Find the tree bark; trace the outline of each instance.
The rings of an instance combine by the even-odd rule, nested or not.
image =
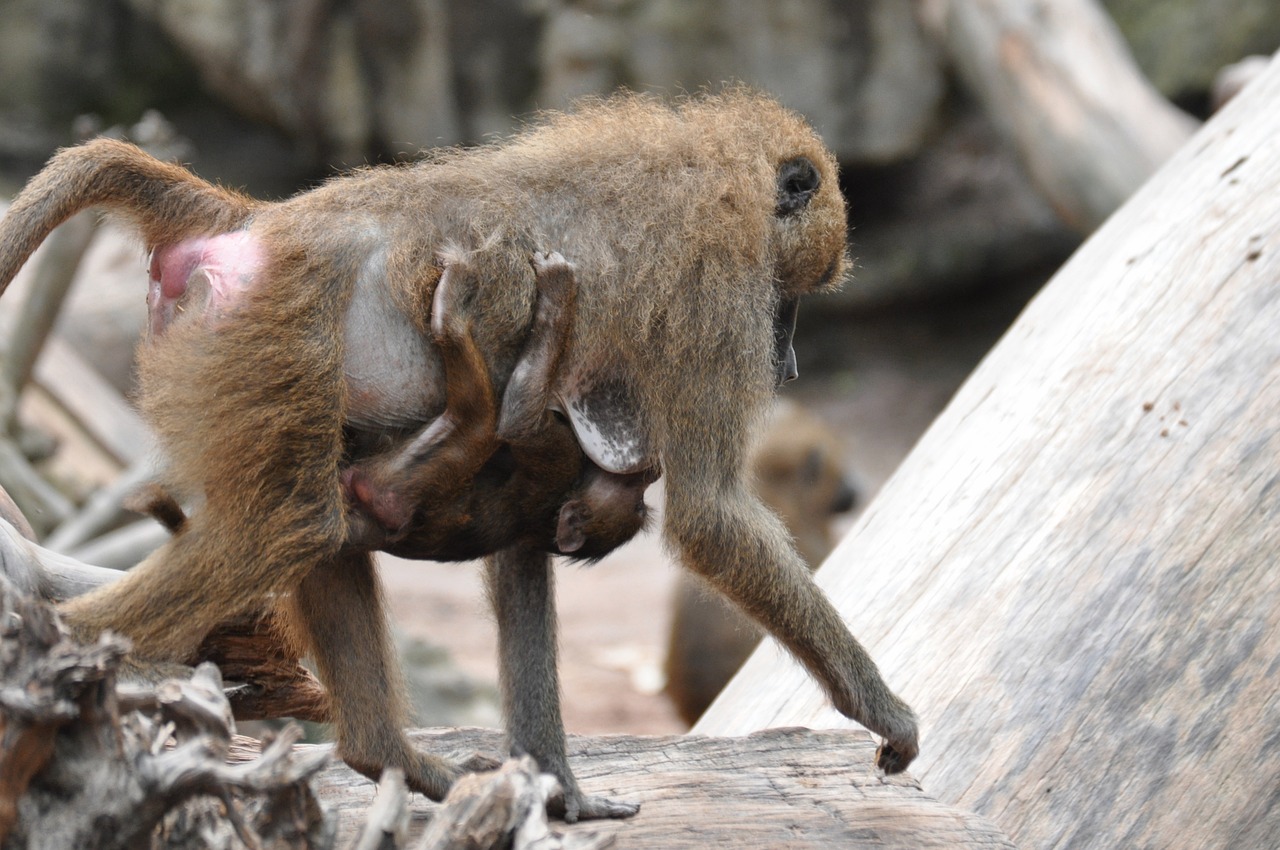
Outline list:
[[[1280,653],[1280,375],[1280,61],[1221,111],[1064,266],[976,370],[819,573],[820,582],[923,723],[922,755],[912,767],[930,794],[993,819],[1021,845],[1065,847],[1175,846],[1214,847],[1270,846],[1280,834],[1280,807],[1271,802],[1280,781],[1280,700],[1275,699],[1275,665]],[[769,725],[847,726],[794,664],[769,645],[757,652],[694,731],[737,735]]]

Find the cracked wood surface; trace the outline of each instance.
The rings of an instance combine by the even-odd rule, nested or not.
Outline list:
[[[592,821],[569,826],[555,822],[556,831],[616,834],[617,847],[670,849],[730,846],[757,848],[1011,848],[1010,840],[984,819],[942,804],[924,794],[909,775],[886,777],[873,769],[874,744],[865,733],[775,729],[739,738],[710,738],[702,736],[570,736],[568,753],[585,792],[641,802],[640,814],[626,821]],[[338,847],[357,830],[375,796],[375,785],[335,760],[315,782],[320,800],[340,811]],[[476,751],[492,755],[501,753],[502,734],[488,729],[420,730],[411,735],[417,747],[460,759]],[[439,806],[415,794],[411,806],[413,835],[420,834],[429,814]]]

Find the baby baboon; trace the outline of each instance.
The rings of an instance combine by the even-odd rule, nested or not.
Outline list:
[[[776,512],[792,534],[802,558],[816,570],[834,546],[832,519],[854,508],[858,497],[844,469],[844,452],[835,434],[819,419],[796,403],[780,399],[771,411],[762,441],[753,449],[751,463],[755,491],[769,508]],[[701,582],[686,573],[678,577],[673,599],[673,615],[665,664],[667,691],[681,717],[689,724],[695,723],[760,641],[761,630],[718,597],[709,596]]]
[[[767,408],[779,378],[795,373],[791,337],[799,297],[834,286],[844,274],[845,211],[833,158],[806,122],[765,96],[738,89],[668,105],[647,96],[620,96],[549,117],[504,144],[443,153],[411,167],[362,170],[280,203],[256,203],[153,161],[126,146],[101,141],[62,152],[23,190],[0,225],[0,284],[6,284],[55,223],[95,203],[124,213],[159,259],[159,301],[181,308],[186,292],[164,290],[168,246],[199,246],[204,267],[220,269],[209,290],[212,322],[174,320],[141,356],[142,406],[165,444],[170,488],[202,505],[173,540],[120,580],[62,608],[70,625],[84,636],[110,628],[128,635],[141,658],[186,659],[214,625],[277,598],[332,695],[339,751],[351,765],[374,776],[387,764],[404,767],[411,787],[439,799],[457,774],[457,767],[412,749],[402,731],[403,697],[389,650],[381,598],[369,553],[350,549],[342,470],[432,422],[445,406],[445,381],[428,329],[439,256],[465,256],[474,340],[495,387],[506,387],[530,327],[537,287],[528,257],[552,247],[574,263],[578,285],[574,328],[552,392],[588,457],[607,473],[632,474],[661,467],[667,480],[664,536],[682,561],[779,638],[822,684],[837,708],[886,739],[877,760],[888,771],[902,770],[918,751],[916,720],[812,581],[780,521],[750,492],[745,473],[750,433]],[[497,617],[508,737],[563,781],[566,818],[627,815],[636,808],[582,796],[566,763],[558,694],[549,554],[515,545],[491,556],[486,576]]]
[[[404,445],[360,461],[342,474],[354,511],[352,543],[406,557],[439,560],[467,560],[520,544],[592,562],[631,539],[643,527],[646,515],[643,491],[657,476],[652,470],[624,475],[606,472],[584,457],[568,424],[549,409],[552,384],[572,328],[576,286],[572,268],[559,254],[535,254],[533,261],[538,291],[532,329],[503,396],[500,411],[482,355],[476,348],[465,306],[468,268],[464,259],[449,260],[435,289],[431,320],[432,333],[441,355],[446,385],[446,410]]]

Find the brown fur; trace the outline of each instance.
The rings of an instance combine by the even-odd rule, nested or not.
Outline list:
[[[582,454],[570,428],[549,410],[551,386],[569,336],[577,290],[572,267],[557,254],[536,256],[532,261],[539,286],[534,326],[499,405],[462,300],[471,283],[465,261],[450,263],[436,288],[431,329],[443,359],[447,398],[445,411],[410,441],[360,462],[343,474],[349,496],[358,509],[353,540],[360,545],[409,558],[468,560],[519,544],[594,562],[632,538],[644,525],[646,513],[642,492],[655,479],[652,474],[617,475],[600,470]]]
[[[505,144],[444,154],[411,168],[361,171],[279,204],[255,204],[159,166],[142,165],[103,143],[62,153],[16,201],[0,232],[0,281],[6,281],[55,222],[98,202],[133,215],[149,248],[241,225],[266,254],[253,285],[215,331],[197,322],[177,322],[142,357],[143,408],[165,443],[175,492],[204,499],[182,533],[115,584],[65,605],[66,619],[84,636],[109,628],[126,633],[143,657],[186,658],[215,624],[276,598],[288,599],[295,639],[311,650],[332,696],[341,755],[372,774],[387,764],[405,767],[411,787],[440,798],[457,768],[411,749],[400,730],[404,709],[369,556],[343,548],[348,529],[340,470],[381,438],[417,430],[444,408],[438,359],[424,338],[439,254],[462,252],[474,272],[471,299],[475,338],[495,386],[505,386],[531,322],[536,287],[527,257],[554,248],[575,263],[579,286],[574,330],[561,370],[562,381],[611,382],[616,421],[642,436],[650,465],[660,460],[667,479],[665,537],[682,562],[765,626],[821,681],[837,708],[887,739],[879,760],[888,771],[904,768],[918,749],[915,720],[813,582],[780,521],[752,494],[746,478],[749,436],[772,397],[781,346],[774,322],[794,298],[836,284],[843,273],[845,215],[833,158],[807,124],[766,97],[737,90],[670,106],[648,97],[619,97],[551,117]],[[508,733],[566,786],[566,818],[627,814],[632,808],[580,795],[566,761],[556,690],[553,613],[545,554],[514,546],[491,560],[491,593],[499,612]],[[415,396],[386,369],[372,385],[349,384],[349,311],[379,304],[380,291],[397,307],[385,316],[388,335],[403,316],[422,331],[422,343],[401,351],[422,378]]]
[[[551,385],[571,327],[576,284],[571,266],[554,253],[533,258],[539,291],[534,326],[499,406],[482,356],[476,347],[463,301],[469,274],[465,261],[454,261],[444,270],[434,298],[431,332],[442,359],[446,389],[446,409],[417,434],[376,455],[360,460],[341,474],[349,506],[347,548],[432,560],[469,560],[518,544],[594,562],[629,540],[644,526],[647,512],[642,493],[657,475],[653,471],[623,476],[602,471],[584,456],[568,426],[548,409]],[[175,534],[186,528],[187,516],[175,497],[154,481],[128,496],[126,507],[151,516]]]
[[[781,518],[794,538],[800,554],[812,568],[819,567],[834,545],[832,522],[836,515],[853,509],[857,497],[844,469],[844,453],[838,439],[822,421],[797,404],[781,401],[774,406],[763,438],[752,454],[753,486],[763,502]],[[694,724],[758,644],[763,631],[717,596],[709,595],[701,582],[686,573],[677,578],[665,666],[668,694],[683,720]]]

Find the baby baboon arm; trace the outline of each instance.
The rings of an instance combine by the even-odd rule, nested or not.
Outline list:
[[[344,472],[343,479],[348,496],[360,512],[373,517],[386,531],[399,532],[407,526],[424,495],[430,493],[434,503],[449,504],[459,500],[496,449],[496,398],[485,362],[472,336],[471,323],[463,305],[472,271],[463,260],[452,261],[445,269],[437,285],[433,301],[432,332],[441,355],[446,383],[446,409],[403,446],[361,462]]]
[[[530,442],[544,428],[554,380],[570,336],[577,294],[577,284],[573,266],[559,254],[538,252],[532,259],[538,292],[531,332],[505,390],[498,427],[498,436],[509,443]]]
[[[553,811],[571,823],[581,819],[624,818],[637,814],[640,805],[582,794],[568,765],[559,698],[556,652],[556,628],[550,556],[527,547],[512,547],[486,559],[486,585],[499,628],[500,680],[509,747],[532,755],[542,770],[556,775],[564,791],[563,811]]]

